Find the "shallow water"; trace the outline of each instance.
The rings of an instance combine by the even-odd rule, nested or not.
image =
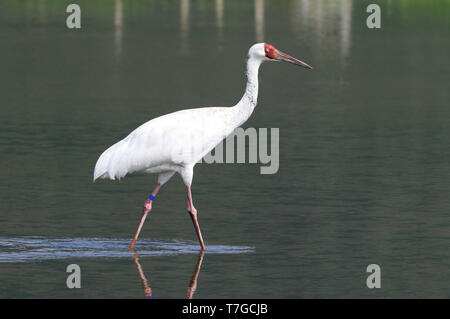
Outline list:
[[[378,1],[382,9],[382,29],[370,30],[365,26],[367,1],[202,1],[77,1],[82,9],[82,30],[68,30],[65,26],[65,3],[58,1],[0,1],[0,298],[146,298],[146,281],[154,298],[186,298],[193,277],[198,278],[194,298],[283,298],[450,297],[450,217],[450,160],[449,55],[450,49],[448,1]],[[255,41],[265,41],[315,67],[310,71],[279,63],[265,64],[260,69],[260,94],[256,110],[244,127],[280,128],[280,161],[278,174],[260,175],[260,164],[197,164],[192,193],[208,251],[200,254],[191,220],[185,209],[185,189],[178,175],[161,189],[144,226],[134,254],[127,250],[141,215],[142,205],[157,181],[154,176],[132,175],[118,182],[102,180],[92,184],[93,167],[101,152],[144,122],[159,115],[189,107],[234,105],[244,91],[244,60],[246,51]],[[366,288],[366,266],[373,263],[381,265],[382,289]],[[81,289],[67,289],[67,265],[78,264],[82,270]]]
[[[0,238],[0,262],[33,262],[58,259],[77,258],[125,258],[133,256],[135,252],[129,250],[130,239],[123,239],[81,238],[66,238],[62,239],[54,238],[49,239],[40,237],[24,237],[22,238]],[[141,239],[137,245],[138,252],[139,256],[172,256],[186,254],[199,254],[198,244],[194,242],[188,243],[175,240],[168,242],[158,241],[154,241],[147,239]],[[208,254],[231,254],[248,253],[254,251],[253,247],[236,246],[208,245]]]

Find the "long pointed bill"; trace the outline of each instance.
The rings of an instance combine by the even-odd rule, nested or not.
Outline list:
[[[275,56],[275,59],[281,61],[292,63],[300,66],[305,68],[312,69],[312,67],[306,63],[301,61],[286,54],[282,52],[278,51],[277,52]]]

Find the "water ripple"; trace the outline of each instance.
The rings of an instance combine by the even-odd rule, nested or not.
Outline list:
[[[8,238],[0,237],[0,263],[5,262],[27,262],[71,258],[119,258],[130,257],[134,254],[128,248],[130,243],[129,239],[82,238],[56,238],[34,237]],[[194,242],[186,242],[177,240],[167,241],[160,241],[148,239],[140,239],[136,249],[140,256],[164,256],[188,254],[199,254],[199,248],[198,243]],[[211,254],[236,254],[254,252],[254,247],[240,246],[210,245],[207,248],[206,253]]]

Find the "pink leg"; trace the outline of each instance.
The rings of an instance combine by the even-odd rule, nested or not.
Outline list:
[[[153,199],[157,194],[161,186],[159,182],[150,196],[145,203],[145,205],[143,209],[143,215],[140,222],[135,235],[131,244],[129,248],[130,250],[134,250],[134,247],[138,237],[146,218],[148,213],[151,211]]]
[[[188,212],[189,212],[195,228],[202,250],[206,250],[203,240],[198,222],[197,217],[197,211],[193,205],[191,191],[190,187],[187,187],[188,208]]]

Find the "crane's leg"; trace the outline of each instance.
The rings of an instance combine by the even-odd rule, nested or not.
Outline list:
[[[148,213],[150,212],[152,207],[152,203],[159,190],[162,184],[158,182],[158,183],[154,190],[149,197],[145,203],[145,205],[143,209],[143,214],[139,224],[135,235],[131,244],[129,248],[130,250],[134,250],[134,247],[138,237],[146,218]]]
[[[187,186],[187,196],[188,200],[187,205],[188,203],[188,212],[189,212],[195,228],[198,237],[202,250],[206,250],[203,240],[197,218],[197,211],[193,205],[192,198],[191,190],[190,186]]]

